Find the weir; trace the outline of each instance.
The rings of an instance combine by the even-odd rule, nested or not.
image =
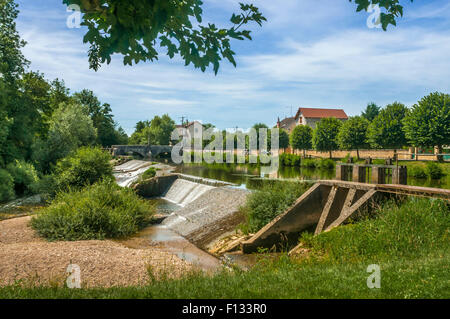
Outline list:
[[[283,249],[294,246],[298,242],[301,231],[310,230],[316,234],[333,229],[345,222],[350,218],[358,217],[362,214],[370,211],[379,199],[389,194],[438,198],[450,201],[450,190],[402,185],[368,184],[364,183],[326,180],[317,182],[306,192],[288,209],[264,227],[251,238],[242,243],[242,252],[247,253],[257,252],[259,248],[272,248]]]

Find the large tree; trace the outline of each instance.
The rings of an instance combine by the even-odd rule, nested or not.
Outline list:
[[[450,145],[450,95],[442,93],[435,92],[421,99],[418,103],[413,106],[404,119],[404,128],[405,134],[410,143],[415,146],[429,147],[438,146],[439,153],[442,154],[442,145]],[[439,160],[444,159],[440,155]]]
[[[284,150],[285,149],[290,146],[290,138],[288,133],[284,129],[280,129],[279,132],[279,147]]]
[[[365,110],[362,112],[361,116],[368,120],[370,122],[374,120],[379,114],[380,110],[380,107],[376,104],[372,102],[367,105]]]
[[[369,124],[368,120],[361,116],[354,116],[356,117],[351,117],[343,123],[338,135],[338,142],[341,149],[345,149],[349,150],[356,149],[357,151],[357,157],[359,160],[359,149],[363,148],[368,146],[367,139],[367,131]]]
[[[403,128],[403,120],[408,111],[404,104],[397,102],[388,105],[380,111],[380,114],[370,123],[367,133],[368,141],[373,148],[391,148],[396,150],[406,145],[407,142]]]
[[[231,47],[231,40],[237,40],[252,39],[250,30],[240,29],[245,25],[254,22],[261,26],[266,19],[257,8],[251,4],[240,3],[240,13],[230,16],[231,27],[219,28],[215,23],[202,24],[203,4],[202,0],[136,0],[130,1],[108,0],[62,0],[67,5],[78,5],[84,15],[82,23],[88,30],[84,37],[84,42],[90,43],[89,56],[90,67],[96,70],[105,62],[110,63],[112,55],[116,53],[123,55],[123,61],[126,66],[143,61],[153,61],[158,59],[159,54],[158,50],[164,49],[170,58],[180,55],[186,66],[192,64],[203,71],[212,64],[216,74],[224,58],[236,66],[234,57],[235,53]],[[396,25],[396,19],[404,14],[399,0],[353,0],[357,5],[357,12],[367,10],[370,5],[378,5],[386,11],[381,13],[380,21],[385,31],[389,24]]]
[[[149,144],[152,145],[169,145],[171,139],[171,135],[175,127],[175,123],[167,113],[162,116],[156,116],[150,121],[139,121],[136,125],[136,131],[132,135],[129,140],[130,144],[145,145]]]
[[[333,117],[328,118],[323,118],[318,122],[315,130],[313,136],[313,142],[314,148],[318,151],[325,152],[329,152],[330,159],[332,156],[332,151],[339,148],[337,137],[342,124],[341,120],[339,120]]]
[[[34,145],[33,159],[42,172],[49,172],[52,166],[58,160],[66,156],[73,151],[82,146],[88,146],[96,144],[97,132],[89,115],[87,108],[83,105],[72,102],[73,103],[63,103],[56,109],[51,118],[49,131],[47,139],[38,139]]]
[[[123,131],[119,132],[117,127],[117,123],[114,121],[111,106],[107,103],[101,103],[97,96],[90,90],[85,89],[80,92],[75,93],[73,97],[77,102],[87,107],[90,116],[97,131],[98,136],[97,139],[97,143],[105,147],[109,147],[113,145],[121,144],[124,140]]]
[[[306,150],[312,148],[312,140],[313,132],[312,128],[306,125],[297,125],[293,130],[290,136],[290,144],[294,150],[303,150],[303,155],[305,158],[306,154]]]

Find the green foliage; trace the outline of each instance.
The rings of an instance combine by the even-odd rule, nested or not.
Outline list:
[[[420,179],[424,179],[427,178],[427,173],[426,173],[424,168],[420,166],[413,166],[410,168],[408,168],[408,175],[414,178]]]
[[[126,135],[122,128],[116,128],[117,124],[114,122],[111,108],[109,104],[105,103],[102,104],[92,91],[84,89],[80,92],[74,94],[73,97],[76,102],[87,107],[89,116],[91,117],[93,124],[97,131],[97,143],[105,147],[109,147],[112,145],[116,145],[127,144],[125,138]]]
[[[21,49],[26,45],[25,41],[21,40],[18,32],[16,28],[15,20],[19,13],[17,9],[18,5],[12,0],[1,0],[0,3],[0,61],[0,70],[3,75],[2,77],[8,85],[14,84],[20,77],[29,63],[22,54]]]
[[[301,150],[305,150],[313,148],[312,147],[312,140],[313,132],[312,128],[306,125],[297,125],[293,130],[290,136],[290,143],[293,149]]]
[[[343,123],[338,135],[338,142],[341,149],[351,150],[355,149],[359,150],[360,149],[368,146],[367,141],[367,129],[370,123],[364,117],[356,116],[355,117],[351,117]],[[359,151],[358,156],[359,158]]]
[[[70,190],[66,193],[59,193],[52,203],[31,220],[31,226],[42,236],[50,240],[84,240],[114,238],[120,238],[134,234],[140,229],[148,224],[155,210],[145,200],[140,199],[131,189],[118,187],[114,181],[107,180],[87,187],[81,190]]]
[[[314,147],[317,151],[321,151],[325,152],[326,151],[330,152],[330,159],[331,157],[331,151],[339,149],[337,137],[340,129],[342,125],[341,121],[335,118],[331,117],[332,118],[323,118],[318,122],[315,130],[313,136],[313,143]]]
[[[293,154],[288,154],[284,153],[280,155],[280,164],[284,166],[300,166],[300,165],[302,161],[300,156]]]
[[[7,170],[1,169],[0,170],[0,182],[1,180],[0,187],[0,202],[4,202],[14,198],[14,180]]]
[[[289,182],[277,183],[275,182],[264,185],[261,189],[256,191],[248,196],[246,204],[241,209],[247,219],[243,230],[247,230],[250,232],[256,232],[263,227],[277,216],[283,212],[297,200],[311,185],[304,183]]]
[[[37,172],[35,168],[32,164],[21,161],[16,161],[7,165],[7,170],[13,178],[14,182],[14,190],[17,195],[29,194],[33,193],[34,187],[39,180]]]
[[[312,159],[304,158],[303,160],[302,158],[301,166],[309,169],[313,169],[318,167],[318,162],[316,160]]]
[[[443,171],[443,170],[437,163],[433,162],[427,162],[426,167],[426,171],[428,176],[432,179],[439,179],[446,175],[445,174]]]
[[[362,112],[361,116],[370,122],[374,120],[379,114],[380,110],[380,107],[376,104],[373,102],[372,102],[367,105],[366,109]]]
[[[145,171],[142,175],[142,179],[144,180],[152,178],[155,176],[156,176],[156,169],[153,167],[151,167]]]
[[[391,148],[398,149],[407,144],[405,134],[403,128],[403,121],[408,111],[404,104],[397,102],[395,102],[386,106],[380,113],[370,124],[367,132],[368,142],[375,148]]]
[[[61,191],[65,191],[71,188],[81,188],[87,185],[90,185],[104,179],[113,179],[112,171],[112,167],[109,161],[111,158],[109,153],[105,152],[98,148],[81,147],[74,153],[58,161],[55,168],[55,182],[57,190]]]
[[[370,5],[378,5],[386,10],[386,12],[381,12],[380,18],[380,22],[382,27],[385,32],[388,26],[390,25],[396,26],[396,19],[403,16],[403,7],[400,3],[400,0],[353,0],[357,5],[357,12],[363,11],[363,10],[367,11]],[[414,0],[409,0],[412,2]]]
[[[280,129],[279,132],[279,148],[282,149],[286,149],[290,144],[290,138],[288,133],[284,129]]]
[[[450,144],[450,95],[442,93],[435,92],[421,99],[418,103],[413,106],[411,110],[406,116],[404,120],[404,127],[405,135],[413,146],[431,147],[438,145],[440,149],[440,153],[442,153],[442,145]]]
[[[167,55],[171,58],[178,54],[184,61],[186,66],[191,63],[203,71],[211,64],[217,74],[222,59],[226,59],[234,65],[236,64],[231,46],[231,39],[243,40],[251,38],[249,30],[240,30],[240,27],[254,21],[261,26],[265,19],[256,7],[252,5],[240,4],[241,13],[232,15],[231,19],[232,27],[227,29],[219,28],[214,24],[202,25],[202,6],[203,2],[199,0],[173,1],[160,0],[152,1],[139,0],[135,1],[124,1],[102,0],[93,1],[73,0],[62,0],[67,5],[76,4],[80,6],[83,14],[82,26],[86,26],[88,30],[84,37],[84,42],[90,43],[89,57],[90,67],[96,70],[105,62],[109,64],[114,53],[118,53],[124,55],[123,64],[128,65],[142,61],[153,61],[158,59],[159,53],[158,48],[167,49]]]
[[[318,165],[320,169],[334,169],[335,167],[335,162],[331,159],[329,159],[321,158],[319,163]]]
[[[348,226],[337,228],[329,232],[323,233],[318,236],[304,235],[302,240],[307,246],[311,247],[316,254],[320,255],[334,263],[376,260],[381,261],[400,257],[407,258],[431,255],[448,248],[450,221],[450,212],[448,204],[440,200],[411,198],[402,204],[388,203],[378,209],[377,218],[364,220]]]
[[[75,103],[64,104],[63,102],[54,112],[51,118],[49,131],[47,139],[38,139],[33,147],[33,158],[40,167],[42,171],[49,172],[51,167],[57,160],[66,156],[71,152],[82,146],[94,145],[97,137],[97,132],[89,115],[86,107]]]
[[[132,134],[130,138],[129,143],[133,145],[169,145],[171,139],[171,135],[175,127],[175,123],[167,113],[161,117],[156,115],[151,121],[139,121],[136,125],[136,131]]]

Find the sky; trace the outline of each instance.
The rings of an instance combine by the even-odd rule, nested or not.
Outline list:
[[[180,58],[169,59],[162,51],[158,62],[144,62],[131,66],[124,66],[120,55],[113,56],[111,64],[102,66],[98,72],[89,69],[87,55],[88,45],[82,43],[86,28],[68,28],[66,23],[70,14],[60,0],[17,0],[20,12],[16,25],[22,38],[28,42],[22,53],[31,61],[30,70],[43,72],[47,79],[62,78],[73,93],[86,88],[94,91],[101,101],[111,105],[115,120],[131,135],[137,121],[150,119],[157,115],[169,114],[178,124],[183,118],[213,124],[220,129],[239,127],[245,129],[259,122],[274,126],[278,118],[294,115],[299,107],[343,108],[349,116],[358,115],[370,101],[382,106],[398,101],[410,107],[424,96],[435,91],[450,93],[450,2],[446,0],[416,0],[411,4],[409,0],[401,0],[405,7],[405,16],[398,20],[397,28],[390,26],[387,32],[369,27],[372,13],[364,12],[356,13],[356,4],[347,0],[251,0],[268,20],[262,27],[251,25],[253,41],[232,41],[232,48],[236,53],[237,68],[225,61],[216,76],[211,68],[204,73],[190,66],[186,67]],[[222,27],[229,27],[231,14],[239,11],[239,0],[204,0],[204,23],[213,22]]]

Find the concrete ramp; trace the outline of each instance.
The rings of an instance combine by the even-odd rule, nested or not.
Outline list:
[[[327,231],[341,224],[356,212],[372,204],[377,192],[375,185],[348,182],[328,181],[322,181],[315,184],[306,192],[289,208],[282,214],[273,220],[247,241],[243,242],[242,247],[244,253],[248,253],[257,252],[259,247],[272,249],[273,248],[286,250],[296,245],[301,232],[307,230],[313,231],[317,234],[323,231]]]

